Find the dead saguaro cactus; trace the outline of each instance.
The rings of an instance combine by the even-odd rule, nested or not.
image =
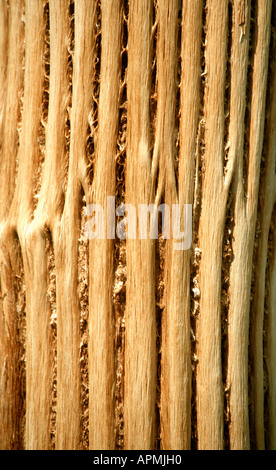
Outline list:
[[[87,450],[276,449],[276,345],[275,208],[276,114],[275,4],[270,0],[0,0],[0,449]]]

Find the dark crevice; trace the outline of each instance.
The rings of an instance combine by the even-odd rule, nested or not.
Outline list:
[[[56,295],[56,278],[55,257],[53,241],[51,233],[49,229],[45,228],[46,249],[48,270],[48,278],[47,295],[49,302],[51,315],[49,320],[50,324],[50,347],[51,359],[52,375],[51,382],[52,398],[50,418],[50,433],[52,449],[55,450],[56,440],[56,417],[57,395],[57,318]]]
[[[16,253],[17,265],[17,273],[14,280],[15,294],[15,301],[17,316],[17,329],[18,335],[16,339],[18,346],[18,362],[16,366],[17,368],[17,383],[14,387],[18,386],[19,392],[17,396],[17,402],[15,406],[16,413],[18,417],[18,425],[17,434],[15,440],[17,442],[15,446],[16,450],[23,450],[25,446],[26,410],[26,297],[25,293],[26,289],[24,274],[22,253],[20,243],[17,235],[14,240],[14,253]]]
[[[81,384],[81,409],[82,413],[81,420],[81,435],[80,440],[82,450],[89,450],[89,379],[88,356],[88,337],[89,297],[89,272],[88,268],[89,252],[89,242],[84,232],[84,228],[86,221],[85,211],[86,207],[86,199],[84,195],[84,191],[82,191],[81,198],[81,205],[80,209],[81,217],[81,225],[78,248],[78,295],[80,307],[80,335],[81,337],[80,352]]]
[[[229,300],[229,289],[230,269],[233,258],[233,250],[232,246],[233,236],[234,220],[232,203],[232,194],[233,188],[231,187],[229,191],[225,224],[223,244],[222,263],[221,288],[221,346],[222,368],[222,376],[224,396],[224,447],[226,450],[230,448],[229,427],[230,419],[229,388],[227,380],[228,362],[228,322]],[[228,142],[229,138],[230,110],[231,92],[231,59],[233,24],[233,4],[229,1],[228,8],[228,37],[227,60],[225,82],[225,101],[224,110],[225,114],[224,135],[224,172],[228,161],[229,146]]]
[[[224,172],[226,171],[226,167],[228,159],[229,149],[229,135],[230,113],[231,89],[231,59],[232,39],[233,17],[233,6],[231,2],[229,2],[228,7],[228,38],[227,59],[225,81],[225,98],[224,111],[225,115],[224,134]]]
[[[70,0],[69,5],[69,27],[68,50],[68,62],[67,69],[68,91],[68,100],[66,104],[65,136],[65,165],[64,170],[63,193],[63,205],[62,209],[63,209],[65,200],[65,196],[67,188],[68,181],[69,167],[70,143],[71,131],[71,120],[70,120],[72,105],[73,79],[73,58],[75,38],[75,31],[74,4],[74,0]]]
[[[114,279],[113,294],[115,329],[115,368],[116,374],[115,397],[115,450],[124,450],[124,365],[125,343],[125,319],[127,270],[126,261],[126,241],[116,237],[114,244]],[[124,0],[123,5],[122,47],[121,54],[121,85],[119,101],[119,122],[117,144],[116,167],[116,180],[115,203],[116,208],[125,203],[125,178],[126,156],[127,115],[127,77],[128,55],[128,32],[129,2]],[[116,226],[119,219],[116,216]]]

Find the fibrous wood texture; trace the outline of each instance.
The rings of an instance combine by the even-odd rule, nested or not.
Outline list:
[[[276,449],[276,346],[275,205],[276,117],[275,2],[271,0],[0,0],[0,449],[119,449],[171,450],[184,449]],[[186,203],[192,206],[193,220],[191,243],[185,250],[175,250],[177,239],[172,227],[163,237],[161,229],[156,240],[150,238],[150,216],[147,227],[140,227],[140,204],[169,208],[170,215],[178,203],[181,209],[180,228],[187,231],[183,208]],[[94,215],[95,207],[101,207],[104,218],[102,239],[87,238],[86,224]],[[107,214],[120,224],[116,232]]]

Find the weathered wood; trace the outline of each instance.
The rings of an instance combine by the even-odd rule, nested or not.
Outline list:
[[[247,16],[244,20],[248,26],[244,32],[244,36],[241,42],[241,27],[239,19],[239,2],[234,2],[233,16],[234,20],[232,34],[231,69],[231,87],[230,110],[229,137],[229,154],[237,166],[243,165],[245,123],[246,95],[248,64],[249,41],[250,27],[249,29],[250,19],[249,15],[250,9],[250,2]],[[227,382],[227,386],[230,387],[230,385],[235,379],[237,371],[237,364],[228,359]],[[231,314],[229,314],[229,332],[230,338],[233,326]],[[230,401],[231,409],[235,406],[233,396],[231,393]],[[230,341],[229,348],[229,357],[232,357],[232,344]],[[232,421],[230,424],[230,432],[232,436]],[[236,398],[239,402],[240,397],[236,396]],[[244,435],[245,441],[248,436]],[[234,445],[232,439],[231,447]],[[233,349],[237,346],[233,344]],[[239,425],[237,421],[237,426]]]
[[[267,401],[268,417],[268,425],[266,437],[267,448],[271,450],[276,450],[276,376],[275,372],[276,356],[276,240],[275,219],[276,187],[275,170],[276,148],[276,128],[275,124],[276,120],[276,62],[274,53],[274,59],[271,66],[272,73],[271,86],[271,90],[268,96],[270,101],[268,119],[267,155],[265,175],[264,177],[262,201],[263,217],[266,223],[266,208],[265,200],[269,201],[269,204],[273,203],[273,193],[274,195],[274,211],[271,218],[270,227],[275,229],[272,234],[271,259],[268,260],[266,284],[266,297],[263,292],[263,287],[261,287],[260,297],[265,301],[267,308],[266,337],[264,348],[264,355],[267,368],[268,384],[268,397]],[[260,259],[259,263],[264,263],[265,252],[268,248],[266,238],[268,235],[266,224],[264,230],[264,235],[261,235],[264,240],[263,245],[260,245]],[[274,31],[272,53],[276,51],[276,37]],[[263,281],[260,274],[257,280],[257,285],[263,286]],[[262,393],[259,396],[261,407],[263,407],[263,398]]]
[[[114,239],[109,239],[91,241],[89,256],[90,261],[89,272],[90,276],[89,311],[89,341],[90,373],[89,378],[90,402],[90,437],[89,444],[91,449],[113,450],[115,446],[115,421],[115,402],[114,398],[115,386],[115,332],[113,298],[114,268]],[[100,204],[104,210],[106,226],[108,224],[107,215],[107,197],[115,197],[116,185],[116,153],[119,113],[119,102],[122,40],[122,4],[120,0],[103,0],[101,6],[102,19],[101,30],[102,38],[99,109],[95,167],[92,193],[88,200],[95,204]]]
[[[72,107],[70,115],[70,145],[68,178],[64,209],[56,237],[57,248],[56,255],[57,283],[57,431],[57,449],[80,449],[81,411],[81,400],[80,339],[80,308],[78,296],[78,267],[76,261],[78,257],[78,244],[80,229],[81,185],[81,168],[84,166],[88,121],[93,96],[92,85],[93,63],[95,44],[95,37],[93,33],[96,16],[96,1],[78,0],[75,4],[75,47],[73,59],[72,100]]]
[[[206,59],[207,85],[205,91],[205,103],[204,112],[206,128],[205,132],[206,152],[204,156],[205,171],[203,176],[202,199],[202,204],[199,233],[199,245],[201,252],[200,277],[200,310],[198,340],[197,396],[197,411],[198,443],[199,449],[222,449],[224,445],[223,440],[223,401],[222,378],[221,349],[221,284],[222,246],[227,197],[231,174],[224,180],[224,103],[227,50],[228,18],[228,1],[220,1],[210,0],[208,4],[206,42]]]
[[[234,210],[235,224],[233,232],[233,260],[230,271],[229,296],[230,296],[228,342],[228,382],[230,389],[230,411],[231,415],[230,432],[230,441],[231,449],[248,449],[250,445],[248,406],[248,352],[250,293],[251,285],[253,248],[257,210],[260,168],[263,140],[266,94],[269,43],[270,35],[271,7],[273,3],[269,0],[263,0],[258,3],[258,14],[257,18],[258,32],[253,65],[252,88],[252,95],[249,134],[249,151],[247,181],[247,188],[244,181],[242,150],[240,151],[236,164],[233,193],[234,193]],[[263,437],[257,446],[263,447]]]
[[[265,153],[264,172],[260,180],[260,195],[258,211],[260,219],[259,220],[261,233],[259,237],[256,258],[254,290],[253,300],[251,309],[252,313],[251,328],[251,339],[252,375],[251,379],[253,398],[251,422],[253,439],[257,448],[265,448],[264,402],[264,350],[263,346],[264,342],[264,314],[265,298],[266,272],[268,253],[268,242],[269,232],[275,199],[275,194],[274,190],[275,182],[276,142],[276,73],[275,48],[276,42],[274,37],[272,49],[272,56],[274,59],[271,65],[272,76],[271,81],[271,89],[269,90],[267,107],[268,113],[267,128],[265,134],[267,152]],[[273,445],[273,426],[270,418],[270,427],[268,433],[270,445]],[[272,380],[271,387],[273,391],[273,375],[270,364],[269,380]],[[273,325],[269,323],[268,336],[273,330]],[[270,408],[274,402],[270,399]]]
[[[182,17],[182,35],[181,54],[182,62],[181,85],[181,102],[180,145],[178,191],[176,187],[176,177],[174,168],[175,140],[174,130],[176,99],[176,79],[178,23],[178,2],[168,2],[160,3],[159,23],[160,27],[159,41],[157,45],[157,75],[159,100],[158,105],[156,143],[159,147],[160,159],[159,173],[161,182],[165,185],[165,202],[170,205],[179,203],[182,213],[185,204],[192,204],[193,198],[195,152],[199,113],[200,83],[200,64],[202,9],[202,1],[184,2]],[[161,433],[162,449],[189,449],[191,445],[191,358],[190,335],[190,251],[175,251],[173,247],[175,240],[167,241],[166,288],[165,309],[163,313],[162,326]],[[169,168],[171,168],[171,178],[166,176]]]
[[[21,400],[19,362],[18,330],[16,306],[16,294],[17,276],[21,275],[19,264],[20,260],[20,251],[17,243],[13,238],[7,218],[11,203],[15,185],[15,171],[18,148],[18,117],[20,110],[20,93],[23,86],[22,55],[22,34],[23,26],[21,18],[22,14],[22,2],[17,2],[13,0],[10,4],[8,14],[6,2],[1,2],[0,11],[0,82],[0,190],[0,267],[1,314],[0,337],[0,368],[1,372],[0,385],[0,448],[5,450],[23,448],[20,439],[19,420],[21,409]]]
[[[276,450],[276,427],[275,423],[276,411],[276,376],[275,372],[276,350],[276,271],[276,230],[274,229],[272,244],[272,257],[269,264],[267,279],[267,306],[268,310],[267,329],[267,340],[265,349],[265,353],[268,375],[268,420],[267,439],[268,449],[272,450]]]
[[[133,240],[127,239],[127,265],[126,314],[125,325],[126,329],[125,348],[125,401],[124,405],[125,421],[125,449],[153,449],[155,416],[156,352],[154,249],[154,241],[149,239],[145,240]],[[150,137],[149,133],[150,125],[149,105],[151,85],[151,37],[153,0],[136,0],[129,3],[128,73],[128,112],[126,190],[126,202],[135,205],[138,215],[138,204],[147,204],[154,202],[151,198],[151,174]]]
[[[7,68],[8,54],[8,46],[7,48],[8,40],[8,10],[6,2],[2,2],[0,6],[0,91],[0,131],[1,141],[2,143],[3,136],[2,131],[3,115],[5,99],[6,89]]]
[[[51,391],[50,386],[50,354],[49,327],[47,320],[49,313],[49,304],[47,298],[47,266],[45,248],[45,242],[38,229],[30,230],[34,206],[33,199],[36,184],[35,177],[41,156],[37,144],[40,132],[41,108],[43,97],[44,69],[43,57],[44,53],[44,36],[45,26],[43,2],[28,0],[25,4],[25,58],[24,101],[22,123],[22,130],[20,138],[19,161],[17,184],[9,216],[11,221],[10,228],[16,227],[22,250],[26,288],[26,396],[26,449],[47,449],[50,444],[49,428]]]
[[[78,450],[83,447],[100,450],[127,449],[223,449],[276,448],[276,339],[275,211],[276,107],[275,36],[272,0],[100,0],[0,0],[0,449]],[[141,240],[140,204],[168,204],[181,206],[181,231],[185,222],[183,204],[194,204],[196,215],[193,237],[197,258],[193,260],[190,250],[176,251],[171,223],[169,238],[160,244],[157,257],[155,240],[150,239],[148,216],[147,239]],[[126,241],[126,261],[122,242],[119,262],[114,238],[107,239],[107,198],[116,195],[119,186],[119,195],[136,208],[137,233]],[[105,239],[90,239],[86,266],[81,256],[83,202],[101,205],[105,218]],[[121,309],[119,335],[114,320],[114,309]],[[86,279],[80,290],[80,262]],[[190,292],[192,282],[199,288],[192,300]],[[156,331],[156,312],[161,320],[160,330]],[[122,139],[126,144],[126,163],[121,145]],[[87,332],[84,318],[87,311]]]

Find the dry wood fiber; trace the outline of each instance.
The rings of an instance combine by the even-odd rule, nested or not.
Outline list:
[[[275,50],[276,41],[275,32],[275,8],[272,12],[272,31],[271,44],[272,42],[271,84],[268,95],[268,113],[267,117],[268,127],[268,133],[265,134],[267,142],[267,153],[265,169],[261,183],[261,196],[260,201],[262,217],[266,220],[265,209],[267,199],[269,208],[269,204],[273,203],[273,193],[274,195],[274,208],[271,213],[270,230],[267,230],[267,224],[264,228],[264,234],[261,234],[260,246],[257,259],[257,263],[264,263],[265,252],[267,249],[267,259],[265,283],[265,287],[263,287],[263,282],[260,274],[256,281],[257,287],[260,286],[256,294],[258,302],[260,302],[260,297],[264,299],[264,312],[261,307],[259,311],[265,315],[264,328],[266,332],[264,343],[264,365],[267,369],[267,390],[264,397],[259,393],[259,402],[267,414],[267,425],[265,422],[265,440],[266,448],[272,450],[276,450],[276,433],[275,418],[276,412],[275,405],[276,401],[275,372],[275,360],[276,356],[275,339],[275,317],[276,301],[275,297],[276,287],[276,267],[275,220],[276,185],[275,174],[275,122],[276,118],[275,114],[276,110],[275,100],[276,86],[276,73]]]
[[[275,396],[276,392],[275,381],[275,359],[276,355],[275,338],[275,307],[276,303],[275,298],[276,272],[276,252],[275,243],[276,239],[275,232],[275,223],[274,226],[274,230],[272,233],[272,248],[271,259],[269,260],[267,274],[267,298],[266,302],[267,308],[267,341],[265,347],[265,360],[268,372],[268,397],[267,401],[268,413],[268,421],[266,437],[267,447],[270,450],[275,450],[276,446],[275,417]],[[275,215],[275,208],[274,213]]]
[[[47,449],[49,445],[50,389],[50,351],[48,318],[49,312],[49,303],[46,295],[47,289],[47,260],[45,248],[45,240],[40,232],[40,227],[31,224],[33,216],[33,197],[36,183],[33,175],[37,173],[38,166],[41,158],[40,149],[37,144],[39,138],[42,107],[44,76],[44,44],[45,22],[43,3],[37,2],[34,6],[32,2],[25,2],[26,27],[26,41],[23,114],[22,119],[22,129],[19,153],[19,159],[18,178],[13,205],[17,218],[17,228],[22,250],[26,287],[26,397],[26,449]],[[38,285],[34,279],[41,279]]]
[[[5,98],[6,86],[7,67],[8,53],[7,49],[8,39],[8,12],[7,3],[4,1],[0,11],[0,59],[1,63],[0,68],[0,83],[1,87],[0,102],[1,103],[0,108],[0,126],[2,126],[3,118],[3,114]],[[1,134],[1,142],[3,138]]]
[[[66,303],[67,298],[70,302],[70,295],[67,290],[66,276],[64,272],[65,266],[59,261],[68,256],[63,244],[65,237],[61,237],[64,205],[65,193],[64,183],[66,162],[65,125],[69,103],[69,80],[67,66],[69,42],[69,2],[50,2],[49,6],[50,14],[50,88],[48,122],[46,133],[46,153],[42,178],[42,185],[37,213],[40,220],[44,219],[44,223],[50,230],[52,237],[53,250],[56,272],[56,289],[57,329],[60,333],[57,337],[57,367],[56,426],[55,449],[66,448],[77,449],[79,444],[80,418],[80,377],[78,357],[78,308],[75,301],[71,302],[69,310]],[[70,292],[74,291],[75,297],[77,291],[72,281]],[[72,328],[71,318],[76,323]],[[72,247],[68,241],[68,251]],[[52,192],[49,188],[50,183],[52,187]],[[67,275],[70,279],[70,275],[67,270]],[[66,313],[70,316],[68,321]],[[71,235],[74,237],[74,230]]]
[[[206,148],[205,157],[205,169],[202,186],[202,202],[199,232],[199,245],[201,252],[200,277],[200,308],[198,342],[197,395],[197,411],[198,443],[199,449],[223,449],[223,405],[221,355],[221,277],[222,243],[227,197],[232,173],[231,168],[224,178],[224,97],[226,70],[228,14],[228,1],[219,2],[211,1],[207,3],[206,60],[207,85],[205,91],[205,102],[204,115],[206,128],[205,135]]]
[[[276,449],[275,367],[275,302],[275,11],[271,0],[0,0],[0,449],[165,449]],[[193,244],[188,251],[175,251],[175,239],[139,240],[139,204],[193,204]],[[107,196],[115,196],[116,208],[122,201],[136,208],[136,239],[85,239],[85,205],[100,204],[107,213]],[[184,218],[181,214],[180,225],[183,231]]]
[[[230,298],[228,339],[229,343],[228,358],[228,364],[230,395],[230,444],[232,449],[248,449],[250,445],[248,404],[248,352],[249,330],[250,298],[253,247],[257,210],[259,180],[260,174],[260,165],[263,140],[267,74],[271,13],[272,2],[267,1],[258,2],[257,17],[258,32],[256,41],[253,65],[251,110],[250,117],[248,169],[246,184],[244,184],[243,167],[243,160],[240,155],[236,161],[236,166],[234,182],[234,202],[235,226],[233,232],[233,251],[234,257],[230,271],[229,294]],[[261,433],[258,439],[258,447],[263,448],[263,443],[262,423],[259,428]]]
[[[168,2],[160,5],[159,23],[160,27],[159,40],[157,44],[157,74],[158,92],[156,146],[160,155],[159,181],[165,186],[165,202],[171,206],[172,203],[191,204],[193,199],[194,167],[199,111],[200,79],[200,57],[201,39],[198,33],[202,23],[202,1],[197,2],[183,2],[181,56],[182,60],[181,89],[181,103],[180,146],[178,190],[176,186],[177,179],[174,168],[175,146],[173,127],[175,122],[176,92],[177,43],[179,2]],[[189,449],[191,445],[191,365],[190,330],[190,252],[174,252],[173,241],[168,242],[166,257],[166,306],[163,315],[162,333],[161,384],[161,434],[163,449]],[[161,172],[166,168],[168,172],[167,178]]]
[[[165,195],[164,201],[170,205],[177,200],[177,194],[174,165],[175,153],[175,125],[177,82],[178,51],[177,47],[178,33],[178,1],[174,2],[162,2],[158,4],[157,17],[158,26],[157,47],[157,94],[160,98],[157,102],[157,110],[155,144],[153,158],[153,171],[157,159],[158,169],[158,179],[156,199],[157,203],[161,203],[161,197]],[[177,361],[173,361],[170,356],[173,351],[167,317],[171,319],[174,325],[179,322],[172,320],[177,307],[168,312],[165,307],[162,320],[162,346],[163,356],[161,356],[161,437],[164,448],[176,447],[180,445],[179,436],[183,431],[183,425],[177,421],[183,419],[183,413],[179,404],[181,393],[174,387],[175,397],[170,386],[172,382],[177,386],[183,382],[178,380],[182,372],[177,369]],[[175,408],[168,408],[168,396],[172,397]],[[170,257],[165,267],[165,276],[169,278],[167,273],[170,269]],[[181,360],[181,364],[185,365],[182,355],[178,350]],[[179,327],[177,334],[181,337],[182,332]],[[178,344],[179,340],[175,336],[174,344]],[[169,255],[171,247],[166,247]],[[172,364],[176,364],[176,369],[172,368]],[[164,174],[167,169],[167,175]],[[175,435],[172,434],[175,429]]]
[[[240,14],[241,2],[235,2],[233,8],[233,25],[231,34],[232,36],[231,59],[230,102],[230,118],[228,134],[229,158],[235,163],[243,160],[243,154],[244,144],[243,137],[245,130],[245,126],[246,92],[248,77],[248,54],[249,50],[250,20],[250,2],[247,3],[247,8],[244,12],[242,20],[240,18]],[[229,360],[227,372],[227,380],[226,389],[230,390],[230,382],[229,378],[232,366]],[[231,318],[229,317],[228,329],[230,330],[231,326]],[[231,346],[228,346],[228,355]],[[230,416],[230,427],[231,425],[231,414]],[[240,23],[244,24],[243,27]],[[229,342],[229,334],[228,339]]]
[[[253,427],[254,441],[257,448],[265,448],[265,439],[264,384],[265,377],[264,364],[264,338],[263,333],[265,329],[264,320],[266,272],[268,254],[269,232],[271,226],[273,209],[275,202],[275,167],[276,157],[275,142],[276,98],[275,45],[275,36],[271,38],[272,59],[271,68],[271,87],[268,91],[267,98],[267,131],[264,137],[266,145],[263,150],[265,157],[262,157],[262,162],[264,166],[260,173],[260,189],[258,214],[261,231],[258,241],[257,255],[256,256],[257,262],[255,268],[254,293],[251,309],[252,313],[250,333],[251,337],[250,343],[251,347],[250,351],[252,358],[252,377],[251,381],[253,393],[252,417],[251,422]],[[269,442],[274,443],[273,428],[269,430]],[[270,331],[271,325],[269,325],[268,331],[270,336]],[[268,380],[271,380],[271,369]],[[269,400],[272,406],[273,400]],[[273,421],[270,419],[270,426]]]
[[[5,222],[10,206],[15,184],[15,171],[18,141],[18,118],[20,111],[20,96],[23,85],[22,65],[23,61],[22,46],[22,33],[23,29],[22,16],[22,3],[11,1],[8,10],[6,1],[1,6],[1,65],[0,78],[1,82],[0,113],[0,172],[1,202],[0,207],[1,219],[0,232],[5,234],[10,230]],[[20,441],[19,428],[20,409],[22,403],[20,393],[20,364],[18,343],[16,301],[17,295],[16,290],[21,272],[20,264],[21,260],[17,242],[11,242],[13,253],[8,253],[7,242],[1,243],[1,279],[0,283],[1,295],[1,327],[0,331],[1,363],[1,386],[0,419],[2,423],[0,434],[0,448],[6,450],[10,448],[23,447]]]
[[[80,449],[81,414],[80,392],[81,386],[80,357],[80,308],[78,296],[78,265],[69,261],[78,258],[78,243],[80,231],[81,185],[86,155],[85,149],[87,133],[88,120],[92,99],[92,77],[95,40],[93,33],[95,21],[96,3],[83,0],[75,1],[75,37],[75,44],[73,60],[72,95],[72,108],[70,114],[70,141],[68,179],[63,212],[57,237],[57,243],[60,249],[56,255],[57,271],[57,316],[58,341],[57,372],[57,449]]]
[[[114,270],[114,238],[105,240],[93,240],[90,244],[90,290],[89,331],[90,383],[90,403],[90,439],[89,444],[91,449],[99,449],[112,450],[115,446],[115,401],[115,352],[114,348],[115,332],[113,296]],[[119,106],[122,36],[122,2],[117,0],[103,0],[101,4],[101,61],[97,140],[91,203],[100,204],[106,214],[108,197],[115,197],[116,183],[116,152],[119,115]]]
[[[32,175],[35,171],[39,158],[39,152],[36,145],[39,131],[40,115],[40,104],[42,100],[43,68],[43,40],[44,24],[43,5],[39,5],[35,12],[31,11],[30,4],[26,2],[25,8],[26,16],[26,47],[28,51],[26,52],[24,86],[24,94],[25,98],[22,122],[25,116],[25,123],[22,129],[19,156],[19,173],[16,191],[6,225],[4,237],[10,244],[10,253],[14,253],[14,233],[17,231],[22,249],[24,268],[27,268],[28,246],[30,239],[27,234],[32,208],[33,184]],[[48,390],[47,383],[48,369],[47,358],[48,354],[47,343],[47,335],[42,334],[42,339],[39,334],[33,340],[34,349],[30,350],[30,341],[34,326],[33,321],[31,297],[33,269],[33,265],[29,265],[29,270],[26,269],[26,284],[28,291],[26,298],[28,314],[27,320],[28,328],[30,334],[27,338],[27,354],[29,366],[33,363],[33,367],[27,369],[27,388],[30,401],[27,401],[27,416],[26,420],[27,432],[34,424],[34,431],[33,436],[40,446],[45,447],[48,427],[47,411]],[[37,357],[32,363],[32,354],[37,355],[36,347],[41,349],[44,353],[42,357],[42,370],[37,363]],[[43,424],[39,427],[38,422],[35,418],[38,414],[38,408],[43,418]],[[42,371],[42,375],[39,379],[40,390],[37,389],[37,380],[36,373],[38,369]],[[37,399],[38,395],[34,395],[34,388],[40,395],[40,404]],[[33,78],[36,77],[36,85],[32,87]],[[44,303],[41,310],[43,316],[43,309],[48,307]],[[27,114],[30,118],[28,125],[26,121]],[[36,66],[31,66],[34,59]],[[44,271],[42,262],[42,273]],[[43,291],[43,281],[41,285]]]
[[[127,239],[127,269],[126,305],[125,372],[125,401],[124,405],[125,423],[125,448],[130,449],[149,449],[153,448],[155,415],[155,380],[156,346],[154,266],[154,240],[133,240]],[[128,96],[127,161],[126,176],[126,203],[133,204],[138,210],[138,204],[154,202],[151,195],[151,169],[149,125],[150,116],[149,107],[151,84],[151,35],[153,8],[153,1],[142,0],[129,3],[128,73],[127,88]],[[139,35],[140,40],[136,42]]]

